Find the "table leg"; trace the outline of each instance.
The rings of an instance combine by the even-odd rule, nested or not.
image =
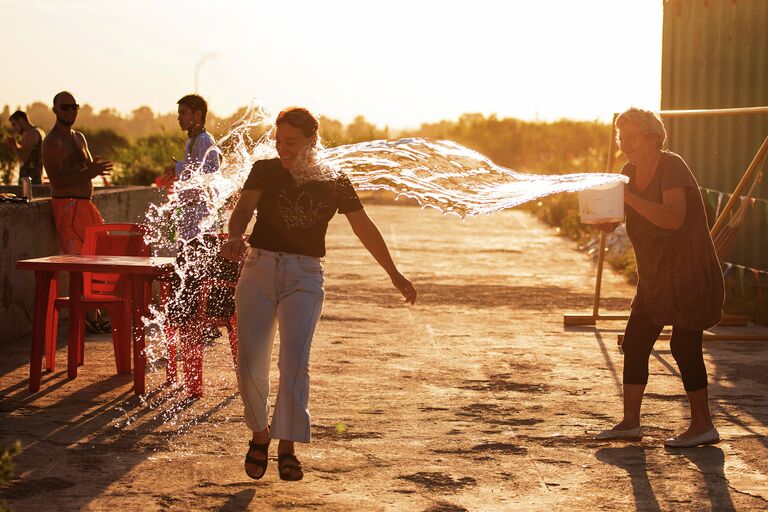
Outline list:
[[[134,390],[135,394],[140,395],[145,393],[145,368],[146,364],[145,343],[145,331],[142,317],[146,316],[148,308],[146,301],[146,288],[152,281],[151,277],[139,275],[131,275],[132,291],[132,328],[134,371]]]
[[[81,359],[80,350],[80,341],[84,335],[84,308],[82,302],[83,276],[82,272],[74,272],[70,272],[69,289],[69,294],[70,298],[69,305],[68,351],[68,378],[76,378],[78,365]]]
[[[45,341],[47,318],[47,309],[51,285],[54,273],[49,271],[35,271],[35,307],[34,312],[33,335],[30,359],[30,367],[29,388],[31,392],[37,392],[40,387],[42,360],[43,354],[45,347]]]
[[[45,348],[46,370],[52,372],[55,368],[55,358],[57,342],[58,318],[58,311],[55,307],[55,302],[59,294],[59,288],[58,273],[54,272],[50,281],[47,305],[46,306],[46,321]]]

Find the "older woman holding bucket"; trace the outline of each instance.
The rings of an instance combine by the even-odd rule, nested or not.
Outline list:
[[[388,274],[393,284],[407,302],[413,304],[417,294],[411,282],[399,272],[377,227],[366,213],[347,177],[323,166],[312,157],[318,137],[318,121],[304,108],[292,108],[280,113],[276,119],[275,138],[278,158],[258,161],[254,164],[229,221],[229,238],[220,251],[225,258],[235,261],[246,256],[236,293],[239,337],[238,382],[245,408],[245,421],[253,433],[245,459],[245,471],[250,478],[259,479],[266,472],[270,439],[278,439],[278,473],[282,480],[300,480],[304,474],[294,451],[294,442],[310,442],[309,389],[309,354],[314,331],[321,312],[324,296],[321,257],[325,255],[325,236],[328,223],[337,212],[344,214],[363,245]],[[269,373],[273,339],[278,324],[280,333],[280,351],[279,358],[280,382],[271,423],[269,423]],[[246,246],[242,237],[255,209],[257,213],[255,226]]]
[[[704,207],[696,180],[681,157],[663,149],[666,131],[659,117],[652,112],[631,107],[616,118],[617,142],[628,160],[622,171],[630,180],[625,189],[626,229],[635,252],[639,280],[622,346],[624,354],[623,385],[623,420],[611,429],[600,432],[595,438],[601,440],[621,439],[638,441],[643,435],[640,419],[641,404],[648,377],[648,360],[655,342],[665,325],[673,326],[670,348],[679,369],[691,409],[690,425],[685,431],[665,441],[666,447],[689,447],[719,442],[719,435],[712,422],[708,402],[707,375],[702,352],[703,330],[718,323],[721,318],[724,293],[722,272],[709,231]],[[599,227],[605,231],[614,230],[617,224],[604,224]]]

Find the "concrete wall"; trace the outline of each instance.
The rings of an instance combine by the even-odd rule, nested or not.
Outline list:
[[[0,203],[0,250],[2,254],[0,261],[0,342],[24,336],[31,336],[34,298],[34,273],[30,271],[19,271],[14,268],[17,260],[51,255],[61,253],[52,218],[49,198],[41,197],[28,203]],[[110,187],[96,190],[93,200],[106,222],[123,222],[142,223],[149,204],[163,200],[163,193],[152,187]],[[46,191],[35,187],[35,196],[46,196]]]

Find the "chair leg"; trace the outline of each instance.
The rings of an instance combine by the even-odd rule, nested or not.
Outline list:
[[[183,326],[179,328],[179,332],[183,353],[184,383],[185,389],[189,396],[196,397],[203,397],[203,360],[204,346],[202,335],[204,328],[204,324],[200,323],[195,324]]]
[[[77,354],[78,358],[78,366],[83,366],[84,364],[84,332],[83,330],[83,334],[79,339],[78,346],[78,350]]]
[[[177,330],[172,323],[168,315],[167,305],[171,291],[170,284],[166,281],[161,281],[160,286],[160,298],[161,306],[165,313],[164,330],[167,356],[166,369],[166,383],[170,386],[174,386],[178,383],[177,366],[177,341],[176,336]]]
[[[77,354],[78,360],[78,366],[84,365],[84,349],[85,333],[84,322],[87,314],[84,310],[82,317],[81,323],[83,323],[83,328],[79,330],[80,334],[78,341],[78,350]]]
[[[54,273],[54,277],[51,281],[48,301],[46,309],[46,331],[45,335],[46,353],[45,359],[46,361],[46,371],[52,371],[55,369],[55,357],[57,342],[58,318],[59,314],[58,310],[55,306],[55,301],[59,294],[59,289],[58,274]]]
[[[122,359],[122,348],[120,340],[121,331],[118,320],[120,313],[116,310],[119,308],[110,306],[105,309],[109,312],[112,327],[111,332],[113,345],[113,349],[115,360],[117,374],[121,374]]]
[[[144,289],[144,293],[145,303],[147,304],[151,304],[152,300],[152,284],[150,283],[145,283]]]
[[[126,300],[121,308],[121,316],[119,325],[122,329],[122,334],[120,338],[122,367],[121,373],[131,374],[131,359],[133,342],[132,337],[132,327],[131,302]]]
[[[46,371],[55,371],[55,359],[57,344],[57,338],[59,311],[53,306],[46,323]]]
[[[177,331],[166,319],[165,334],[167,358],[166,367],[166,383],[171,386],[175,386],[178,382],[178,364],[177,360],[178,356],[177,347]]]
[[[117,374],[125,374],[131,372],[130,356],[131,352],[130,340],[130,301],[123,302],[109,307],[110,316],[112,325],[112,337],[116,368]]]

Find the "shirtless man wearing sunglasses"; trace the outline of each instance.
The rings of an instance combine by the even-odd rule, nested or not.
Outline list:
[[[79,254],[82,248],[85,225],[104,223],[103,219],[91,200],[93,192],[92,178],[108,175],[113,167],[112,162],[95,159],[91,156],[84,134],[71,129],[78,115],[79,106],[70,92],[60,92],[54,97],[53,110],[56,115],[56,123],[43,142],[43,161],[50,180],[53,213],[63,252],[70,254]]]
[[[43,163],[50,181],[52,200],[51,204],[54,221],[62,250],[67,254],[80,254],[83,245],[86,226],[105,223],[102,216],[91,200],[93,193],[92,178],[109,175],[113,167],[112,162],[92,158],[87,142],[83,134],[72,129],[78,114],[79,106],[71,93],[64,91],[54,96],[53,109],[56,116],[56,123],[43,141],[42,149]],[[98,332],[108,330],[107,322],[99,321],[100,314],[94,319],[88,318],[86,324],[88,330]]]

